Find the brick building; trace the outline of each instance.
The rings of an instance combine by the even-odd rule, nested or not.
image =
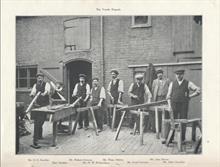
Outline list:
[[[161,67],[165,70],[165,75],[172,79],[174,78],[173,70],[179,66],[183,66],[186,70],[186,78],[192,81],[199,86],[201,86],[202,52],[202,21],[200,16],[91,16],[87,17],[83,16],[37,16],[33,17],[16,17],[16,63],[17,67],[16,80],[16,93],[17,101],[24,101],[27,103],[31,100],[28,96],[31,87],[35,81],[35,76],[37,71],[41,71],[45,73],[48,79],[63,81],[65,88],[65,96],[70,101],[73,88],[78,79],[78,73],[86,73],[90,84],[92,77],[99,77],[106,88],[111,78],[109,73],[112,68],[118,69],[120,73],[120,78],[125,81],[125,91],[124,99],[126,103],[130,103],[127,93],[128,87],[133,80],[133,76],[136,71],[146,72],[149,63],[153,63],[156,67]],[[201,95],[190,102],[190,117],[197,117],[201,116]]]

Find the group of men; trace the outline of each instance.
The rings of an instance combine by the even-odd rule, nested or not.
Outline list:
[[[130,85],[128,92],[128,94],[131,100],[131,105],[142,104],[146,102],[159,101],[164,100],[168,100],[169,109],[174,111],[174,119],[186,119],[188,112],[188,103],[191,98],[200,94],[200,88],[188,80],[184,79],[184,69],[179,69],[175,71],[176,77],[175,81],[172,82],[167,78],[163,75],[163,71],[161,68],[156,70],[157,78],[153,82],[152,86],[152,90],[149,89],[148,85],[144,83],[144,75],[141,73],[137,73],[135,76],[135,82]],[[104,87],[100,83],[98,78],[92,78],[92,86],[91,90],[89,85],[86,81],[86,74],[79,74],[79,83],[76,84],[73,91],[72,96],[74,99],[78,99],[78,107],[84,107],[88,105],[93,106],[99,106],[99,109],[94,111],[99,133],[103,130],[103,124],[104,104],[106,100],[106,92]],[[111,71],[112,79],[109,84],[107,90],[110,100],[110,104],[123,104],[124,84],[123,80],[118,78],[119,72],[115,69]],[[39,97],[36,102],[39,107],[41,107],[49,104],[50,85],[43,80],[43,74],[39,73],[37,76],[37,82],[34,86],[30,95],[33,96],[40,91],[41,93]],[[32,147],[39,149],[38,140],[42,138],[42,127],[45,120],[45,115],[36,115],[31,115],[35,121],[34,128],[34,138]],[[89,126],[89,120],[88,111],[80,113],[78,125],[78,130],[83,128],[87,130]],[[137,114],[131,114],[131,125],[136,123],[137,127],[137,131],[139,131],[139,118]],[[120,121],[121,113],[116,111],[115,127],[112,128],[117,128]],[[151,127],[153,131],[155,129],[154,124],[154,115],[150,115]],[[183,127],[182,139],[185,140],[185,132],[186,128]],[[160,119],[159,123],[161,124],[161,115],[159,115]],[[168,118],[170,114],[166,114],[166,118]],[[194,93],[189,94],[190,90]]]

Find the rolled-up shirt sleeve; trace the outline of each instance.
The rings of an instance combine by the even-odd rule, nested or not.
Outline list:
[[[168,91],[166,99],[168,100],[171,99],[172,89],[173,82],[172,81],[169,85]]]
[[[73,96],[76,96],[77,94],[78,87],[78,83],[77,83],[74,88],[73,92]]]
[[[188,88],[188,89],[197,93],[200,94],[201,91],[199,87],[194,84],[193,82],[189,81]]]
[[[119,80],[118,92],[124,93],[124,84],[123,80]]]
[[[100,99],[106,99],[106,95],[104,87],[101,87],[100,95]]]
[[[50,84],[48,83],[46,83],[45,88],[45,92],[46,90],[48,95],[50,92]]]
[[[107,92],[110,93],[111,85],[112,81],[110,81],[108,85]]]
[[[152,95],[147,85],[145,83],[144,89],[145,87],[145,94],[147,95],[148,99],[152,99]]]
[[[132,83],[129,88],[128,91],[129,98],[130,96],[131,98],[133,94],[132,93],[134,83]]]
[[[34,84],[30,94],[30,96],[35,96],[36,92],[36,84]]]
[[[90,88],[89,84],[86,84],[86,95],[90,95]]]

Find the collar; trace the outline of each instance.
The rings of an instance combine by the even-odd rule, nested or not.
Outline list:
[[[178,84],[181,85],[184,80],[183,78],[181,81],[178,81],[177,79]]]

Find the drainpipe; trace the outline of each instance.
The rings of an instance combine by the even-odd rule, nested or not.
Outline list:
[[[100,41],[101,39],[101,59],[102,59],[101,63],[102,61],[101,65],[102,71],[101,69],[102,73],[103,86],[105,86],[105,63],[104,48],[104,38],[103,31],[104,33],[103,26],[104,28],[103,21],[104,20],[103,16],[100,16],[100,30],[101,36],[100,34],[101,38]]]

